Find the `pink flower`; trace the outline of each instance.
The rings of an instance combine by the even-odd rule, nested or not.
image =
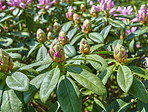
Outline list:
[[[114,13],[115,13],[117,9],[113,8],[109,11],[110,15],[114,15]]]
[[[88,3],[91,5],[93,5],[93,1],[92,0]]]
[[[38,0],[39,2],[40,3],[36,6],[41,9],[45,8],[47,10],[53,5],[54,1],[51,2],[50,0]]]
[[[140,48],[140,43],[135,45],[137,46],[135,47]]]
[[[0,12],[4,10],[6,6],[2,6],[2,1],[0,0]]]
[[[9,9],[14,9],[15,7],[19,7],[23,9],[29,4],[33,1],[31,0],[6,0],[9,2],[5,2],[10,6]]]

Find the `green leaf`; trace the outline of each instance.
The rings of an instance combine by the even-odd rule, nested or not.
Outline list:
[[[18,70],[21,70],[30,69],[36,66],[44,65],[49,64],[53,63],[52,62],[51,60],[42,60],[44,61],[39,61],[35,63],[30,64],[22,67]]]
[[[60,72],[59,68],[55,68],[55,69],[50,70],[50,72],[48,72],[48,73],[45,77],[41,85],[40,92],[40,97],[41,101],[45,103],[49,97],[51,93],[54,89],[55,88],[57,83],[58,83],[59,75],[60,77]]]
[[[133,104],[130,102],[128,103],[127,103],[121,107],[120,108],[117,112],[126,112],[127,108],[128,108]]]
[[[145,88],[144,84],[135,77],[133,79],[133,83],[129,91],[130,93],[131,94],[135,97],[142,101],[146,103],[148,102],[148,93],[146,89]]]
[[[4,75],[5,77],[5,73],[1,71],[0,72],[0,78],[1,80]]]
[[[99,43],[104,43],[104,38],[101,34],[96,32],[93,32],[88,34],[89,38],[93,40],[94,42]]]
[[[0,22],[1,23],[4,21],[8,21],[10,19],[14,17],[11,15],[7,15],[7,16],[1,19]]]
[[[44,59],[47,55],[47,50],[45,46],[43,45],[39,48],[36,59],[38,61],[43,61]]]
[[[113,26],[121,29],[125,28],[125,23],[124,25],[123,21],[119,20],[115,20],[109,19],[109,23]]]
[[[103,70],[99,76],[98,76],[102,81],[104,85],[107,83],[108,79],[111,75],[113,73],[114,65],[110,66]]]
[[[76,1],[74,2],[73,3],[73,4],[78,5],[85,4],[85,2],[83,1]]]
[[[0,45],[8,47],[9,46],[13,43],[13,39],[6,37],[2,37],[4,38],[0,38]]]
[[[92,46],[91,47],[90,49],[91,53],[98,49],[99,48],[103,46],[104,46],[104,44],[101,44]]]
[[[1,111],[4,112],[22,112],[23,107],[23,103],[22,100],[23,102],[22,97],[23,97],[21,92],[14,91],[13,89],[8,89],[8,88],[4,90],[3,94],[3,98],[1,107]]]
[[[0,81],[0,104],[1,106],[3,92],[3,84],[1,79]]]
[[[87,55],[86,59],[92,59],[95,60],[95,61],[87,60],[96,70],[103,71],[107,67],[107,64],[106,61],[101,56],[95,54]],[[96,61],[96,62],[95,61]]]
[[[30,85],[29,89],[30,87],[29,91],[25,92],[24,93],[24,102],[26,103],[30,101],[31,99],[39,89],[45,77],[50,71],[43,73],[39,75],[30,81]]]
[[[111,25],[109,25],[105,27],[105,28],[100,32],[101,36],[102,34],[105,40],[111,28]]]
[[[138,111],[141,112],[148,112],[148,103],[145,103],[139,100],[137,101]]]
[[[118,68],[117,77],[117,81],[119,86],[123,91],[127,93],[129,90],[133,82],[133,76],[131,70],[126,66],[121,66]]]
[[[129,51],[132,53],[134,53],[135,41],[133,38],[129,45]]]
[[[77,31],[77,28],[75,28],[71,30],[67,33],[67,37],[70,39],[68,40],[71,40]]]
[[[76,51],[74,47],[75,46],[69,45],[71,44],[66,44],[64,47],[65,55],[67,55],[69,57],[74,57],[76,55]]]
[[[141,35],[147,32],[148,32],[148,28],[142,28],[140,29],[139,29],[134,32],[133,32],[124,39],[128,40]]]
[[[27,32],[10,32],[6,35],[11,35],[15,37],[24,37],[22,38],[26,37],[30,37],[30,34]]]
[[[113,111],[114,112],[118,112],[118,110],[119,110],[125,106],[125,105],[130,103],[130,100],[133,98],[130,96],[126,96],[128,97],[124,97],[120,99],[114,99],[116,100],[112,102],[106,107],[106,111],[109,112]],[[126,112],[124,111],[123,111],[121,112]]]
[[[145,70],[142,68],[135,66],[128,66],[134,74],[135,74],[143,78],[148,79],[148,74],[146,74]]]
[[[91,73],[84,69],[76,67],[68,67],[68,74],[69,74],[79,83],[86,88],[90,90],[99,95],[103,95],[106,96],[107,94],[106,88],[105,87],[99,78],[95,75]],[[77,70],[78,69],[80,70]]]
[[[36,32],[37,26],[36,28],[36,23],[34,22],[34,18],[32,16],[28,15],[29,16],[25,16],[25,23],[29,30],[33,32]]]
[[[70,78],[64,77],[63,78],[59,83],[57,89],[57,94],[58,100],[63,111],[66,112],[81,112],[82,104],[80,94],[80,92],[78,88],[75,84]]]
[[[74,45],[76,42],[81,40],[83,35],[85,34],[79,33],[78,34],[74,36],[72,40],[70,41],[70,45]]]
[[[23,48],[13,48],[5,49],[5,51],[9,52],[13,52],[25,50],[28,51],[28,49],[26,48],[21,47]]]
[[[6,81],[6,85],[7,83],[8,87],[18,91],[28,91],[29,89],[29,78],[28,80],[27,76],[20,72],[16,72],[14,73],[10,76],[7,76]]]
[[[97,99],[95,99],[93,105],[93,112],[103,112],[101,111],[106,112],[106,110],[104,106],[101,102],[102,101],[100,101]]]
[[[17,53],[9,53],[9,55],[10,55],[12,59],[21,59],[22,57],[22,55]]]
[[[60,105],[58,101],[56,101],[50,108],[47,112],[58,112],[58,110],[60,107]]]
[[[32,53],[40,48],[41,44],[38,43],[34,45],[28,53],[27,57],[29,57]]]
[[[66,33],[69,29],[70,28],[73,21],[70,21],[68,22],[63,25],[61,30],[65,32]]]

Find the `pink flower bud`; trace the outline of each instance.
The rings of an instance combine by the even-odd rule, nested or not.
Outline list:
[[[55,38],[50,46],[50,50],[48,51],[50,58],[51,56],[52,61],[56,62],[60,62],[64,61],[65,57],[65,53],[63,47],[60,42],[61,41],[59,41],[56,39]]]
[[[83,54],[89,54],[90,52],[90,47],[86,40],[83,38],[80,42],[80,53]]]
[[[65,32],[61,31],[59,34],[58,40],[59,40],[62,45],[64,45],[69,43],[69,41],[68,37],[67,37]]]
[[[38,29],[37,32],[37,33],[36,37],[38,42],[41,43],[45,42],[46,41],[46,37],[45,33],[42,29]]]
[[[83,23],[83,24],[82,28],[85,33],[89,33],[91,30],[91,24],[89,20],[87,18]]]

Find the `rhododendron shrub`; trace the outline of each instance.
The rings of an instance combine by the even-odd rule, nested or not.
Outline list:
[[[122,5],[123,0],[52,0],[0,0],[0,112],[123,112],[147,112],[148,102],[148,4],[143,0],[129,1]]]

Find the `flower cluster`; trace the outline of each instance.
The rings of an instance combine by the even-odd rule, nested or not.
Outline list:
[[[52,61],[56,62],[60,62],[64,61],[65,57],[65,53],[63,47],[60,42],[60,41],[56,39],[55,38],[50,46],[50,50],[48,51],[50,58],[51,56]]]
[[[83,23],[83,24],[82,28],[85,33],[89,33],[91,30],[91,24],[89,20],[87,18]]]
[[[0,0],[0,12],[4,10],[6,6],[2,6],[2,1]]]
[[[140,9],[137,14],[137,16],[140,22],[142,23],[146,23],[148,20],[148,13],[146,9],[146,5],[141,5]]]
[[[10,72],[8,71],[11,70],[13,66],[13,60],[12,59],[7,52],[6,52],[2,49],[0,49],[0,71],[6,72]]]
[[[97,8],[101,11],[109,12],[112,16],[116,11],[116,9],[114,7],[114,2],[111,0],[98,0],[99,4],[98,3]]]
[[[93,5],[91,8],[90,13],[92,17],[96,17],[98,14],[98,13],[100,10],[97,6]]]
[[[66,12],[66,16],[68,20],[72,20],[73,18],[73,8],[74,7],[70,6],[67,13]]]
[[[126,51],[125,50],[124,46],[123,46],[119,44],[117,44],[114,50],[114,58],[120,62],[125,63],[127,62],[127,56],[128,56]]]
[[[6,4],[7,3],[10,7],[8,7],[12,10],[17,7],[19,7],[23,9],[29,4],[33,1],[31,0],[7,0]]]
[[[87,40],[83,38],[80,42],[80,53],[83,54],[89,54],[90,52],[90,47],[87,41],[85,41]]]
[[[81,22],[81,20],[78,14],[74,14],[73,17],[73,21],[74,19],[75,24],[80,24]]]
[[[45,9],[48,10],[53,4],[54,3],[56,2],[54,1],[51,2],[50,0],[38,0],[39,2],[40,3],[36,6],[41,9]]]
[[[131,30],[126,29],[125,31],[125,35],[128,35],[135,31],[136,31],[137,27],[132,27]]]
[[[133,9],[132,6],[128,6],[126,9],[126,7],[122,8],[119,6],[117,9],[117,11],[119,11],[121,15],[128,15],[132,14]]]
[[[69,42],[69,41],[68,37],[67,37],[65,32],[63,31],[62,30],[59,34],[58,39],[62,45],[68,44]]]

